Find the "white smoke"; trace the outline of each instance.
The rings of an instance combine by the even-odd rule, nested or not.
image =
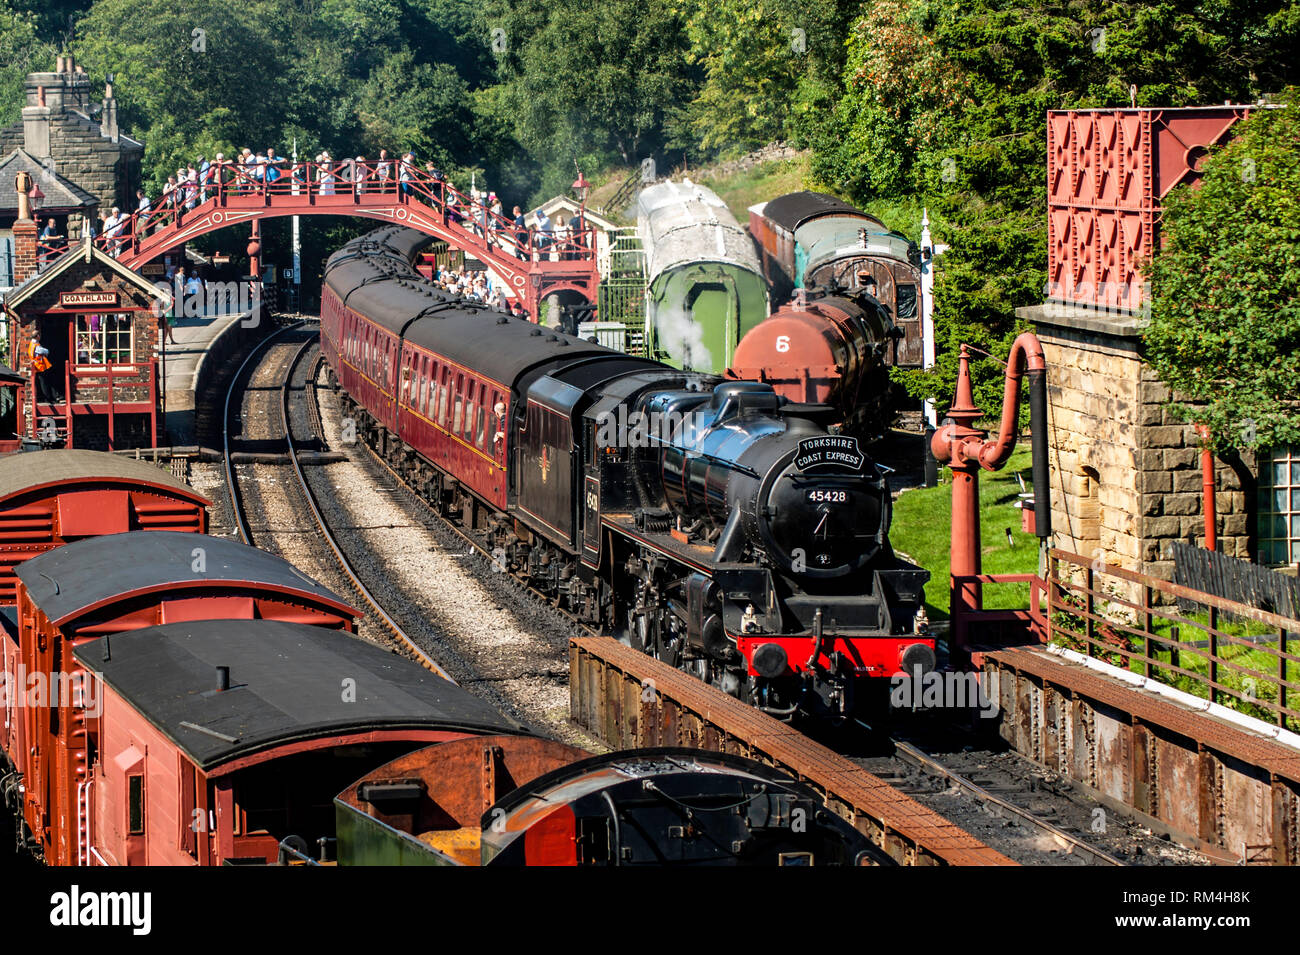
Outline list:
[[[676,305],[669,307],[659,307],[655,313],[655,327],[659,347],[687,370],[698,370],[711,371],[714,367],[712,356],[703,341],[703,328],[693,320],[690,311]]]

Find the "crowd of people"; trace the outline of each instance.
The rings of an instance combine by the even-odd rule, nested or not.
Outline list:
[[[279,194],[331,196],[395,193],[417,197],[444,212],[447,220],[482,238],[489,248],[495,247],[524,261],[574,259],[590,241],[580,215],[553,220],[540,207],[533,212],[531,227],[523,209],[516,204],[508,216],[496,192],[473,187],[462,195],[432,161],[420,167],[411,151],[395,157],[382,148],[373,162],[363,155],[337,160],[327,151],[320,151],[311,162],[291,160],[272,149],[255,151],[246,147],[231,159],[218,151],[211,160],[202,155],[170,174],[156,201],[140,188],[135,193],[135,215],[114,205],[109,212],[87,219],[85,230],[115,257],[121,254],[132,234],[143,236],[174,221],[179,213],[197,208],[218,192],[243,195],[272,189]],[[433,280],[441,289],[513,314],[523,314],[522,306],[492,285],[485,272],[439,270]],[[67,241],[50,219],[40,237],[43,250],[51,258],[66,248]]]

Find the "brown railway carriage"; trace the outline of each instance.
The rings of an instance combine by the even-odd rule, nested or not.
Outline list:
[[[60,818],[75,865],[263,865],[277,862],[283,844],[313,854],[325,847],[336,832],[332,797],[353,780],[406,753],[431,745],[481,736],[500,741],[524,730],[467,691],[380,647],[317,627],[264,620],[246,621],[215,620],[153,627],[81,644],[73,651],[79,663],[91,672],[98,713],[87,722],[86,747],[91,753],[75,815]],[[353,680],[354,696],[340,691],[345,680]],[[224,680],[215,665],[229,666]],[[483,774],[481,755],[474,767]]]
[[[552,469],[569,468],[573,436],[551,435],[565,450],[563,463],[539,442],[544,415],[536,401],[528,397],[531,385],[554,367],[619,353],[514,319],[484,305],[435,291],[410,265],[428,239],[408,229],[384,229],[332,256],[322,297],[322,351],[344,394],[345,414],[353,414],[358,432],[409,480],[450,511],[462,512],[471,527],[492,515],[524,510],[557,528],[557,536],[572,545],[572,497],[563,495],[564,521],[554,512]],[[541,474],[542,480],[514,486],[520,473]],[[521,425],[525,441],[512,443],[513,424]]]
[[[68,449],[33,452],[0,458],[0,607],[16,603],[15,567],[24,561],[66,543],[86,537],[140,530],[158,530],[206,533],[208,500],[170,473],[144,461],[100,452]]]
[[[57,698],[8,700],[7,721],[21,721],[24,749],[13,748],[17,738],[5,738],[8,759],[23,776],[23,818],[50,862],[69,865],[76,856],[75,833],[59,823],[83,813],[84,785],[92,755],[87,749],[87,713],[77,702],[84,696],[86,676],[71,651],[89,641],[158,625],[217,619],[252,621],[268,619],[353,632],[358,612],[280,557],[232,540],[184,533],[136,532],[89,538],[57,548],[17,567],[19,670],[10,686],[31,687],[34,680],[66,688]],[[111,658],[111,641],[103,645]]]
[[[923,359],[920,292],[921,263],[917,249],[905,236],[887,229],[881,221],[832,196],[811,192],[796,192],[750,207],[750,232],[759,249],[764,275],[773,286],[772,302],[785,303],[796,291],[835,286],[850,290],[864,289],[868,280],[875,285],[874,297],[887,307],[902,336],[891,363],[903,366],[920,366]]]

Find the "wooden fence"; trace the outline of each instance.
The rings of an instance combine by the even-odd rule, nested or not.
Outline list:
[[[1300,710],[1294,707],[1300,696],[1300,654],[1300,618],[1270,611],[1059,550],[1050,551],[1046,615],[1046,638],[1208,699],[1292,729],[1300,729]]]

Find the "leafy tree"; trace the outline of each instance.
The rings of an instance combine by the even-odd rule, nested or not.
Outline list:
[[[196,157],[205,144],[279,145],[279,130],[287,91],[283,79],[290,56],[289,45],[278,38],[288,35],[286,4],[271,2],[250,4],[235,0],[99,0],[79,26],[78,51],[89,72],[116,75],[121,123],[146,143],[146,165],[152,193],[159,192],[169,170]]]
[[[1135,86],[1137,105],[1182,106],[1254,98],[1297,71],[1289,50],[1297,37],[1296,0],[1205,0],[1154,5],[1087,0],[1062,6],[1009,0],[873,0],[864,5],[848,39],[843,96],[814,140],[813,176],[862,204],[915,197],[929,206],[936,239],[952,246],[938,273],[935,301],[939,359],[935,371],[895,373],[911,394],[947,403],[955,380],[957,344],[963,340],[1003,358],[1018,329],[1014,309],[1042,301],[1046,272],[1046,218],[1043,208],[1046,157],[1045,112],[1049,109],[1130,106],[1130,86]],[[976,398],[990,415],[1000,409],[1001,364],[986,358],[975,366]]]
[[[735,152],[751,149],[781,138],[799,138],[806,124],[819,122],[818,109],[831,107],[844,63],[844,36],[855,5],[834,0],[749,0],[697,0],[688,7],[687,32],[691,45],[687,60],[703,66],[704,80],[688,111],[689,142],[679,133],[678,143],[691,149]]]
[[[54,44],[43,41],[39,32],[37,19],[32,13],[23,11],[7,0],[0,0],[0,116],[15,114],[25,105],[24,81],[27,73],[53,67],[56,50]]]
[[[505,48],[499,51],[498,74],[503,90],[494,103],[506,112],[502,119],[513,125],[520,148],[538,157],[543,168],[542,195],[568,186],[577,160],[589,169],[615,158],[629,164],[661,147],[665,122],[694,94],[695,80],[683,64],[687,46],[683,18],[667,0],[612,0],[597,4],[579,0],[508,2],[492,0],[483,6],[483,36],[497,29]]]
[[[1300,443],[1300,114],[1300,101],[1293,87],[1285,97],[1287,108],[1260,110],[1240,125],[1237,137],[1206,159],[1198,188],[1179,187],[1166,200],[1161,232],[1164,245],[1144,271],[1152,283],[1151,320],[1144,339],[1151,362],[1176,394],[1170,407],[1184,419],[1208,425],[1216,448],[1264,448]]]

